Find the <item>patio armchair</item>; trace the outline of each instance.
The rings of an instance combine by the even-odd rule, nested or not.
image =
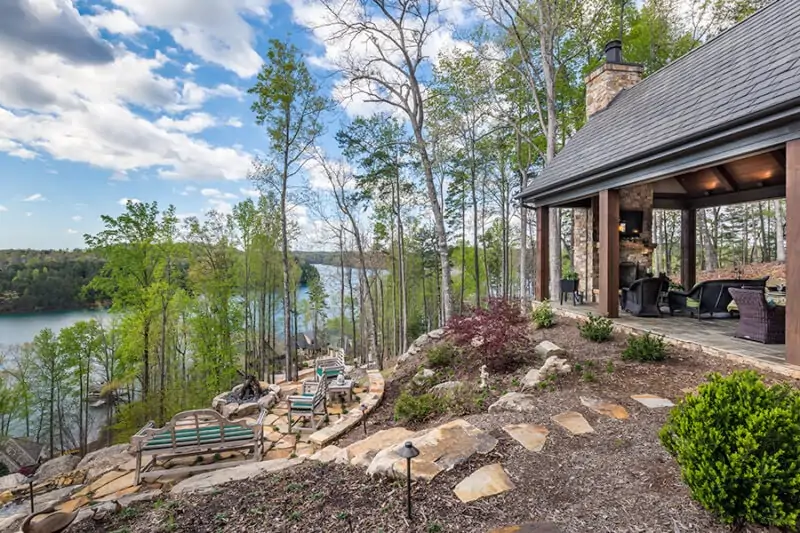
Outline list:
[[[643,278],[635,281],[627,288],[623,288],[621,298],[623,310],[635,316],[644,317],[661,317],[661,313],[659,307],[659,297],[662,286],[662,280],[659,278]]]
[[[289,432],[291,432],[293,424],[305,418],[309,419],[313,431],[317,431],[320,417],[323,421],[327,419],[327,404],[326,400],[328,379],[322,378],[317,381],[307,380],[303,381],[302,386],[302,393],[299,395],[292,395],[287,398],[288,410],[287,415]],[[293,423],[293,417],[298,418]]]
[[[329,348],[327,357],[320,357],[315,360],[315,375],[319,378],[323,377],[327,379],[333,379],[341,373],[344,373],[345,369],[344,350],[333,348]]]
[[[728,290],[732,288],[751,287],[760,288],[764,291],[768,277],[749,280],[735,280],[729,279],[709,280],[698,283],[688,291],[669,291],[668,296],[668,303],[671,316],[676,311],[688,311],[690,315],[699,319],[705,314],[709,314],[713,318],[715,313],[722,313],[726,316],[730,316],[727,310],[727,306],[733,300]]]
[[[785,307],[777,305],[769,306],[764,291],[749,290],[742,288],[730,288],[729,291],[737,305],[740,317],[737,329],[734,336],[767,344],[785,344],[785,324],[786,320]]]

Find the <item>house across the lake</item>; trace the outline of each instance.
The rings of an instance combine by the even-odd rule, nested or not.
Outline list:
[[[537,212],[536,299],[559,298],[548,293],[548,213],[551,208],[574,208],[574,265],[581,281],[585,304],[575,309],[588,309],[616,319],[620,313],[620,303],[629,291],[632,300],[659,298],[653,318],[626,318],[622,321],[672,335],[695,335],[696,343],[712,345],[724,342],[731,352],[800,366],[800,125],[800,0],[779,0],[644,80],[641,66],[624,62],[621,43],[613,40],[606,48],[606,62],[587,77],[587,124],[574,135],[554,159],[521,195],[522,202]],[[730,287],[735,290],[745,283],[704,286],[687,295],[666,295],[656,280],[631,285],[652,269],[652,209],[681,210],[681,281],[688,292],[696,281],[696,209],[786,197],[786,286],[778,288],[785,297],[770,299],[762,283],[758,299],[749,299],[745,310],[739,300],[741,319],[693,321],[668,315],[657,319],[659,305],[682,306],[702,318],[731,304]],[[785,344],[762,344],[733,337],[754,316],[752,338],[782,338],[785,329]],[[634,301],[636,309],[648,302]]]

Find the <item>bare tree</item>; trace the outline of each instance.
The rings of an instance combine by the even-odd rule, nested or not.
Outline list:
[[[442,280],[441,291],[443,317],[446,322],[452,314],[451,277],[448,242],[442,207],[434,179],[433,162],[426,134],[426,83],[425,74],[428,70],[430,41],[440,28],[438,6],[436,0],[320,0],[328,14],[325,26],[330,30],[329,41],[345,45],[346,49],[339,59],[340,66],[349,83],[344,96],[391,107],[403,113],[409,120],[424,173],[427,195],[433,215]]]

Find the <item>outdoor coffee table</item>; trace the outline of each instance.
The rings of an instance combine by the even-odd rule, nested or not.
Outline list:
[[[352,379],[345,379],[342,383],[338,383],[335,379],[328,383],[328,397],[332,402],[335,396],[339,396],[346,400],[347,404],[352,402],[354,383]]]

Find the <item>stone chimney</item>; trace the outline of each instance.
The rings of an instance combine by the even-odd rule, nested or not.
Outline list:
[[[618,40],[612,40],[605,46],[606,62],[595,70],[585,79],[586,87],[586,107],[587,119],[596,113],[606,108],[621,91],[631,87],[642,79],[643,65],[626,63],[622,62],[622,43]]]

